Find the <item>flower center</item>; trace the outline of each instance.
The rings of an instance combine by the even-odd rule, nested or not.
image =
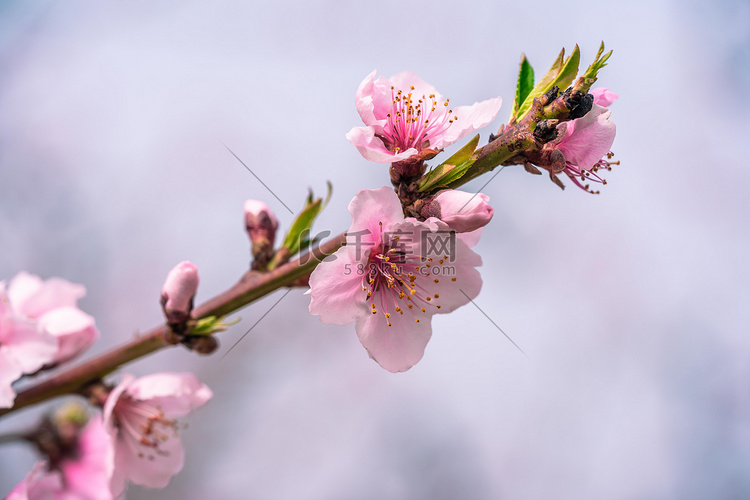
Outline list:
[[[175,420],[166,418],[160,408],[152,404],[136,400],[126,395],[122,395],[115,406],[115,413],[121,434],[129,446],[139,458],[154,460],[157,456],[166,456],[170,454],[163,449],[163,445],[172,437],[176,437],[181,424]]]
[[[427,96],[423,95],[419,98],[413,94],[415,89],[412,85],[408,94],[392,86],[392,107],[391,112],[387,114],[387,122],[385,126],[385,142],[389,149],[398,152],[413,148],[421,150],[429,146],[431,139],[445,132],[458,117],[452,114],[453,110],[448,108],[450,99],[445,99],[441,106],[434,93]]]
[[[431,294],[424,286],[429,282],[425,281],[429,279],[437,285],[441,279],[432,276],[433,258],[420,256],[413,253],[410,243],[412,235],[404,233],[392,234],[385,233],[380,221],[381,245],[371,253],[362,280],[362,289],[370,303],[372,314],[378,314],[378,310],[384,314],[388,326],[392,326],[391,318],[392,314],[404,315],[407,310],[418,324],[426,314],[429,308],[439,309],[443,307],[438,303],[440,297],[438,293]],[[439,263],[443,263],[442,258]],[[429,313],[434,314],[434,310]]]

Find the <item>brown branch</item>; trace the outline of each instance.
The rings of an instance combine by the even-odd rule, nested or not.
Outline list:
[[[88,384],[96,381],[125,364],[145,356],[165,347],[175,345],[169,330],[165,325],[160,325],[123,345],[41,382],[19,393],[12,408],[0,410],[1,416],[61,395],[78,393]],[[279,288],[287,286],[293,286],[311,273],[320,261],[337,250],[346,243],[346,234],[342,233],[315,248],[308,253],[267,273],[250,271],[236,284],[228,290],[194,309],[192,319],[199,319],[211,316],[219,317],[232,313]]]

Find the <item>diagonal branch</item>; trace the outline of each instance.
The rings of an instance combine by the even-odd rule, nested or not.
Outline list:
[[[96,381],[125,364],[145,356],[163,348],[175,345],[169,338],[169,329],[164,325],[159,325],[141,336],[131,340],[125,344],[88,361],[64,371],[19,393],[12,408],[0,410],[0,417],[15,411],[52,398],[80,392],[86,385]],[[346,234],[342,233],[315,248],[299,258],[266,273],[250,271],[233,287],[196,308],[192,314],[193,320],[212,316],[220,317],[234,312],[279,288],[295,286],[298,281],[310,274],[321,260],[330,255],[346,243]]]

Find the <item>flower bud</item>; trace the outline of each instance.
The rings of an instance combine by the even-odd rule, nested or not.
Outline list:
[[[444,190],[437,195],[430,207],[430,212],[433,213],[451,228],[460,233],[473,231],[486,225],[492,218],[494,210],[489,204],[489,197],[481,193],[471,193],[455,190]]]
[[[183,323],[189,318],[193,305],[193,299],[199,283],[199,279],[197,267],[189,261],[183,261],[173,268],[169,273],[165,281],[162,291],[162,304],[165,315],[169,323]]]
[[[264,269],[273,256],[275,236],[278,226],[278,222],[275,216],[269,207],[261,201],[255,200],[247,200],[244,205],[245,219],[245,225],[252,244],[251,251],[254,259],[253,268],[257,268]]]
[[[245,219],[246,229],[250,238],[253,243],[261,239],[268,240],[268,247],[273,247],[278,226],[278,222],[274,214],[271,210],[264,202],[256,200],[247,200],[244,205]]]

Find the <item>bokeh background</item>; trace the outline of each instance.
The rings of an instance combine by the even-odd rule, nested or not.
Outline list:
[[[484,139],[509,116],[519,56],[525,52],[541,77],[561,47],[581,46],[585,68],[602,40],[616,52],[598,82],[621,95],[611,110],[619,131],[613,148],[622,165],[609,174],[602,196],[590,196],[571,185],[563,192],[546,179],[508,167],[484,188],[497,211],[477,249],[484,259],[484,288],[476,303],[529,355],[525,358],[472,304],[433,321],[434,333],[423,360],[406,374],[391,375],[369,360],[351,327],[326,326],[308,314],[303,290],[293,290],[232,352],[221,355],[284,294],[281,290],[239,313],[242,322],[223,335],[220,355],[200,358],[180,348],[160,353],[126,367],[138,376],[164,370],[196,372],[215,392],[215,400],[191,416],[183,436],[188,452],[185,468],[164,491],[130,488],[128,499],[199,499],[750,499],[750,235],[748,231],[750,176],[746,137],[750,75],[750,5],[746,1],[518,2],[451,1],[311,2],[174,1],[172,2],[0,1],[0,280],[24,270],[86,284],[89,293],[80,306],[95,316],[103,337],[91,354],[110,348],[161,321],[158,297],[163,279],[174,264],[187,258],[200,266],[200,302],[231,286],[246,269],[250,254],[241,216],[245,198],[266,199],[287,228],[293,216],[224,149],[226,143],[293,209],[300,209],[308,188],[323,195],[326,179],[334,184],[334,197],[315,228],[336,233],[349,227],[347,204],[357,190],[388,184],[386,167],[367,163],[343,137],[359,121],[352,100],[358,84],[374,68],[386,75],[411,69],[459,105],[500,95],[506,100],[497,121],[482,132]],[[37,457],[20,444],[0,448],[0,496],[23,478]],[[0,421],[0,433],[29,426],[41,410],[30,410]],[[479,190],[487,176],[466,187]]]

